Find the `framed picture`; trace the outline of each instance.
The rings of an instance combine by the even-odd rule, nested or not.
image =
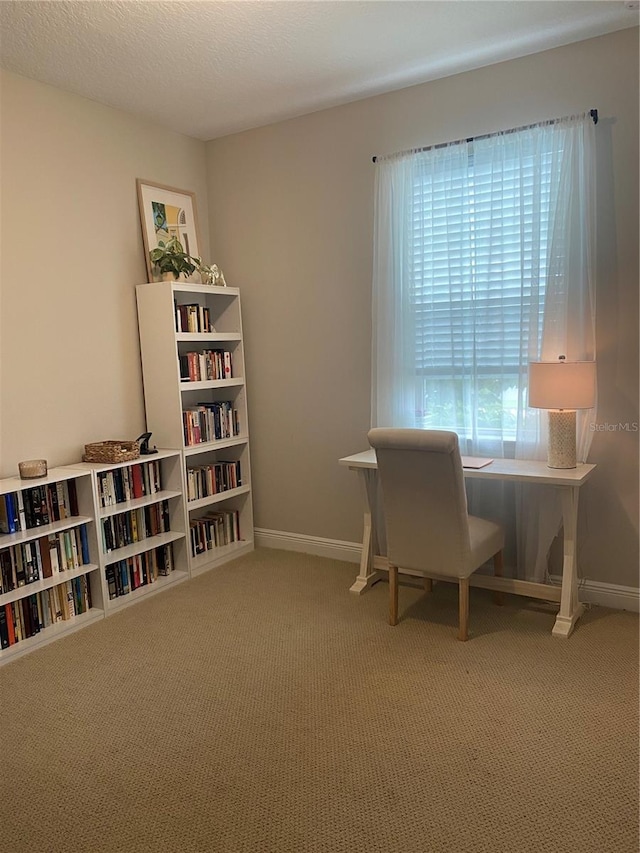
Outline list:
[[[178,238],[186,253],[192,256],[200,257],[199,244],[199,231],[195,196],[192,192],[154,183],[138,178],[136,181],[144,245],[146,267],[149,281],[153,281],[153,269],[148,253],[156,247],[160,240],[164,241],[174,236]]]

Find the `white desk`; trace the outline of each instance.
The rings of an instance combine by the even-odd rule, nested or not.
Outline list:
[[[591,475],[595,468],[593,464],[580,464],[574,469],[551,469],[542,461],[503,459],[497,459],[480,469],[464,468],[464,477],[471,479],[495,479],[507,481],[544,484],[559,487],[561,494],[564,534],[564,555],[561,587],[506,578],[472,574],[469,585],[556,602],[561,605],[552,631],[553,635],[568,638],[584,609],[578,600],[577,562],[576,557],[577,522],[579,489]],[[386,557],[374,553],[376,541],[375,528],[375,502],[377,471],[375,451],[372,449],[339,459],[339,463],[358,473],[362,486],[364,505],[364,529],[360,571],[350,591],[360,594],[382,577],[382,571],[389,569]]]

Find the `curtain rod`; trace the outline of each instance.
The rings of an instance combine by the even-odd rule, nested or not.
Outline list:
[[[565,119],[559,118],[510,129],[457,140],[452,142],[442,143],[405,151],[385,156],[396,156],[411,153],[417,153],[459,144],[480,140],[507,133],[513,133],[530,129],[537,127],[543,124],[555,124]],[[595,126],[598,122],[598,109],[592,109],[589,112]],[[377,162],[378,156],[372,156],[372,162]]]

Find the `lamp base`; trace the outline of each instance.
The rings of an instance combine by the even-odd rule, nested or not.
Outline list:
[[[564,469],[575,468],[577,464],[576,447],[576,410],[550,410],[549,415],[549,430],[548,459],[547,464],[549,468]]]

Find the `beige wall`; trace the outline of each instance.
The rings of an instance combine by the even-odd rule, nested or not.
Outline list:
[[[638,422],[638,30],[625,31],[343,106],[208,143],[208,170],[212,253],[224,270],[228,283],[242,287],[246,345],[256,523],[258,527],[347,541],[356,541],[362,533],[361,504],[355,476],[337,465],[338,457],[364,449],[370,420],[370,360],[373,155],[475,135],[590,109],[598,108],[599,214],[598,351],[601,423]],[[609,432],[596,434],[590,458],[600,466],[582,497],[580,559],[585,576],[598,581],[638,587],[638,434]]]
[[[137,177],[196,191],[203,239],[208,242],[205,144],[158,128],[125,113],[3,71],[1,79],[1,197],[0,404],[0,477],[16,475],[18,460],[45,457],[51,466],[79,460],[85,443],[107,439],[135,439],[145,428],[135,304],[135,284],[147,281],[135,183]]]

